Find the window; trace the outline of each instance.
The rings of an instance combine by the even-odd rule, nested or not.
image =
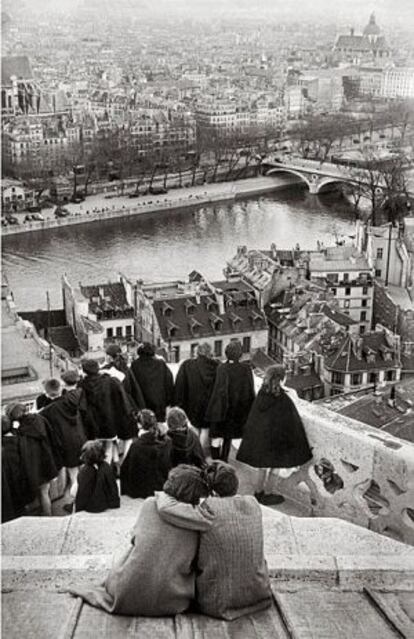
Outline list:
[[[345,300],[344,303],[344,308],[346,308],[346,309],[350,307],[350,302],[349,300]]]
[[[251,337],[249,336],[243,338],[243,352],[245,353],[249,353],[251,348]]]
[[[122,337],[123,335],[122,327],[116,327],[116,336],[118,337]]]
[[[127,327],[126,325],[126,336],[128,337],[132,336],[132,326],[128,325]]]
[[[223,346],[222,340],[216,340],[214,343],[214,355],[217,357],[221,357],[222,355],[222,344]]]
[[[107,338],[109,338],[113,337],[113,328],[108,328],[107,331]]]
[[[360,373],[355,373],[351,375],[351,385],[353,386],[360,385],[362,381],[362,374]]]
[[[362,299],[361,304],[362,307],[367,307],[367,301],[366,299]]]
[[[331,288],[331,291],[334,296],[335,296],[337,292],[336,288]]]
[[[336,273],[328,273],[327,276],[327,280],[332,283],[337,283],[339,278],[338,274]]]
[[[366,311],[361,311],[360,316],[360,321],[366,321]]]
[[[364,295],[368,295],[368,287],[364,286],[362,290],[362,294]]]
[[[365,326],[363,325],[362,324],[359,328],[359,334],[361,335],[365,333]]]
[[[344,377],[343,373],[335,371],[333,371],[332,374],[332,383],[337,384],[343,384],[344,378]]]
[[[192,345],[191,343],[190,350],[191,354],[191,358],[195,358],[197,354],[198,343],[193,343]]]
[[[376,269],[375,272],[375,276],[377,277],[381,277],[381,269]]]
[[[375,384],[377,381],[377,373],[373,372],[372,371],[369,375],[369,383],[371,384]]]
[[[383,257],[383,250],[382,248],[378,248],[377,251],[377,259],[382,259]]]
[[[393,370],[388,370],[390,371],[386,371],[385,377],[386,381],[394,381],[395,377],[395,371]]]
[[[348,273],[344,273],[343,276],[343,280],[344,282],[348,282],[349,280],[349,275]]]
[[[346,287],[345,290],[345,294],[346,296],[350,296],[351,292],[351,288],[350,287]]]

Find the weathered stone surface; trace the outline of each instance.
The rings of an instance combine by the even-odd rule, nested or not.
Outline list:
[[[71,516],[59,518],[35,517],[23,517],[12,521],[2,525],[1,529],[2,535],[2,554],[7,555],[38,555],[59,554],[64,543],[68,528],[71,523]]]
[[[348,555],[336,557],[340,586],[344,588],[357,588],[368,587],[401,590],[412,588],[414,584],[414,555],[396,555],[394,554],[377,556],[373,555],[359,556],[354,556]]]
[[[123,548],[127,548],[130,542],[131,532],[136,521],[136,517],[113,517],[107,512],[105,517],[91,515],[79,517],[76,515],[72,517],[72,522],[61,550],[62,554],[88,554],[92,555],[113,553],[117,552]]]

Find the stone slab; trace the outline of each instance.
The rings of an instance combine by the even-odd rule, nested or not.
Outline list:
[[[414,585],[414,556],[406,555],[389,555],[379,554],[377,555],[355,556],[356,555],[337,556],[336,560],[338,568],[339,583],[342,588],[352,588],[352,589],[365,587],[382,588],[393,590],[400,590],[413,589]]]
[[[2,541],[2,555],[38,555],[59,554],[62,549],[66,535],[71,523],[71,516],[58,518],[48,517],[23,517],[1,525]]]
[[[65,627],[75,604],[74,600],[68,595],[61,595],[48,592],[36,591],[30,593],[26,591],[3,594],[2,599],[2,637],[9,639],[63,639]]]
[[[324,554],[333,556],[340,555],[348,555],[359,556],[374,555],[378,557],[394,554],[409,557],[414,557],[414,547],[402,543],[351,523],[332,518],[299,518],[291,517],[290,519],[298,553],[305,555],[320,555]]]
[[[310,556],[281,554],[281,555],[273,555],[267,558],[268,567],[270,576],[275,583],[288,582],[293,585],[297,582],[303,585],[310,582],[332,586],[336,586],[338,582],[338,568],[334,557],[324,555],[320,556],[314,555]]]
[[[136,517],[113,517],[106,512],[106,517],[91,515],[81,517],[73,516],[71,525],[61,550],[61,554],[77,554],[86,555],[112,554],[127,548],[130,542],[131,534],[134,525],[136,521]]]
[[[292,637],[298,639],[396,639],[396,634],[384,618],[376,610],[362,593],[338,591],[325,589],[302,589],[296,592],[279,592],[272,586],[273,594]]]

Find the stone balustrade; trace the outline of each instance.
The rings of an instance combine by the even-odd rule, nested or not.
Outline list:
[[[272,492],[281,494],[299,504],[312,516],[323,517],[336,517],[414,545],[414,445],[357,421],[333,412],[321,406],[297,400],[298,409],[303,419],[314,457],[311,461],[286,478],[281,478],[276,469],[271,476]],[[242,470],[242,492],[253,492],[257,486],[259,471],[235,461]]]

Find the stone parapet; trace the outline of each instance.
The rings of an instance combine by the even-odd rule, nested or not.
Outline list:
[[[359,422],[310,403],[298,400],[297,406],[303,420],[313,453],[313,460],[286,478],[281,478],[276,470],[271,475],[272,492],[281,494],[301,505],[310,516],[339,518],[392,537],[405,543],[414,544],[414,445]],[[255,492],[259,478],[259,470],[234,461],[235,466],[240,470],[242,492]],[[236,449],[240,442],[234,441]]]

